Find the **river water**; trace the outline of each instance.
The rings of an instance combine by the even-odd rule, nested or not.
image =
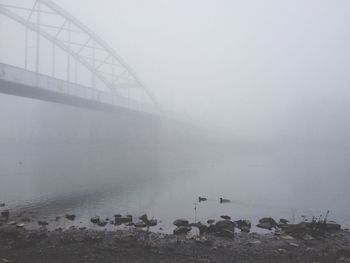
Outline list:
[[[205,221],[210,218],[218,219],[222,215],[228,215],[235,219],[251,219],[255,224],[260,217],[269,216],[297,221],[304,215],[309,217],[324,214],[330,209],[330,218],[349,227],[350,213],[348,206],[350,199],[349,183],[350,151],[325,147],[311,147],[307,148],[293,147],[272,147],[267,145],[243,144],[220,144],[196,145],[196,150],[189,154],[190,150],[184,151],[176,150],[164,152],[157,162],[145,163],[138,161],[122,164],[116,160],[120,158],[117,146],[106,143],[85,144],[73,143],[6,143],[2,144],[0,151],[0,202],[6,202],[11,209],[20,209],[35,212],[35,216],[51,219],[66,213],[73,213],[77,215],[75,224],[89,226],[89,219],[95,215],[112,218],[114,214],[131,214],[135,216],[145,213],[162,221],[156,229],[162,228],[167,232],[172,230],[171,222],[176,218]],[[219,197],[230,199],[231,203],[219,204]],[[206,197],[209,201],[198,203],[198,196]],[[68,227],[69,223],[63,222]]]
[[[46,218],[52,226],[63,225],[69,227],[69,223],[64,220],[57,222],[53,220],[56,216],[72,213],[78,215],[73,224],[92,227],[88,220],[95,215],[112,218],[114,214],[131,214],[136,217],[144,213],[161,221],[154,230],[172,231],[172,221],[177,218],[186,218],[203,222],[210,218],[217,219],[222,215],[228,215],[235,219],[250,219],[255,225],[259,218],[269,216],[288,219],[295,222],[300,221],[302,215],[309,217],[323,215],[329,210],[329,219],[333,219],[345,226],[350,227],[350,148],[344,145],[324,144],[285,144],[270,142],[261,143],[230,141],[219,137],[211,138],[183,134],[178,136],[183,128],[191,135],[192,128],[188,125],[176,129],[159,127],[154,123],[147,129],[149,121],[133,120],[139,127],[124,129],[133,125],[128,118],[118,118],[110,114],[1,95],[0,100],[0,115],[1,119],[0,140],[0,203],[5,202],[12,211],[26,211],[38,219]],[[219,197],[230,199],[231,203],[219,204]],[[198,203],[198,196],[206,197],[209,201]]]

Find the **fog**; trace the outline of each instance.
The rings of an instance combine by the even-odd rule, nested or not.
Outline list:
[[[115,1],[105,0],[96,2],[92,0],[84,1],[84,9],[78,1],[63,0],[59,3],[97,32],[121,54],[151,88],[158,100],[165,108],[184,113],[217,126],[230,129],[235,136],[273,140],[282,139],[308,141],[313,140],[320,142],[326,140],[349,141],[350,82],[349,67],[350,50],[349,15],[350,3],[346,1],[227,1],[193,0],[167,1],[163,0],[145,1]]]
[[[233,136],[252,139],[314,141],[348,141],[350,96],[349,82],[350,34],[348,30],[350,19],[347,15],[350,5],[347,1],[238,1],[181,0],[177,1],[154,0],[150,1],[122,1],[100,0],[74,1],[62,0],[56,2],[97,33],[123,57],[148,85],[163,108],[186,115],[214,126],[229,130]],[[8,47],[2,40],[3,44],[0,50],[1,56],[7,56]]]
[[[349,186],[350,144],[350,2],[345,0],[289,0],[247,0],[243,1],[217,0],[127,0],[53,0],[59,5],[73,15],[108,43],[133,69],[147,85],[166,114],[178,116],[177,120],[159,123],[151,117],[127,116],[0,94],[0,141],[3,147],[0,151],[0,175],[5,183],[0,186],[0,198],[18,203],[59,192],[92,189],[108,185],[117,189],[111,196],[86,201],[89,216],[96,212],[107,213],[113,204],[117,204],[123,213],[151,212],[165,217],[165,225],[170,222],[169,217],[186,216],[193,211],[192,200],[200,195],[205,195],[216,200],[220,195],[240,201],[229,207],[240,215],[256,219],[269,213],[279,216],[291,217],[291,209],[317,216],[320,211],[332,210],[333,216],[349,225],[350,216],[346,206],[350,200]],[[23,29],[0,13],[0,63],[23,67]],[[219,215],[226,210],[211,203],[210,208],[202,210],[202,217]],[[17,187],[24,180],[27,190],[11,191],[7,190]],[[71,209],[86,218],[85,207],[78,211]],[[123,187],[124,178],[131,181]],[[43,60],[50,55],[44,50]],[[50,62],[42,62],[44,69]]]

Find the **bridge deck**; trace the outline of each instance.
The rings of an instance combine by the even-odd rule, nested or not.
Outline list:
[[[72,83],[33,72],[5,64],[0,63],[0,92],[7,94],[53,102],[75,106],[107,111],[137,111],[154,114],[158,114],[157,110],[152,106],[139,102],[126,99],[113,94]]]

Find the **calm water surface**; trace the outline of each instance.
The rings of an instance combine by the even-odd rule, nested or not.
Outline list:
[[[218,219],[222,215],[229,215],[235,219],[250,219],[255,224],[258,219],[265,216],[299,221],[302,215],[310,216],[324,214],[330,209],[330,218],[350,227],[350,211],[348,205],[350,201],[350,151],[339,147],[280,147],[255,144],[216,144],[163,148],[150,159],[143,159],[141,154],[137,159],[132,159],[134,149],[130,151],[128,156],[115,145],[101,142],[97,143],[73,143],[3,142],[0,151],[0,202],[6,202],[11,209],[17,209],[34,212],[33,217],[45,217],[49,220],[66,213],[74,213],[78,217],[73,224],[90,226],[89,219],[96,215],[112,218],[114,214],[132,214],[136,216],[145,213],[162,221],[154,230],[162,227],[166,233],[172,230],[172,221],[177,218],[205,221],[210,218]],[[219,204],[219,196],[232,200],[230,204]],[[53,227],[59,224],[69,227],[69,223],[64,220],[60,222],[52,222]],[[198,196],[208,197],[208,202],[197,203]],[[147,155],[147,149],[143,154]]]

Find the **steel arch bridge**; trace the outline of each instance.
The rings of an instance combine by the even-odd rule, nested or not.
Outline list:
[[[72,104],[87,103],[99,103],[155,112],[160,110],[153,95],[132,69],[108,44],[87,27],[82,24],[72,15],[50,0],[28,0],[24,1],[0,0],[0,14],[7,18],[18,23],[24,27],[24,59],[22,67],[15,67],[8,64],[0,63],[0,87],[2,92],[22,96],[43,99],[60,101],[68,99]],[[49,46],[51,61],[47,63],[48,51]],[[27,87],[17,88],[22,85]],[[41,51],[46,48],[46,52]]]

